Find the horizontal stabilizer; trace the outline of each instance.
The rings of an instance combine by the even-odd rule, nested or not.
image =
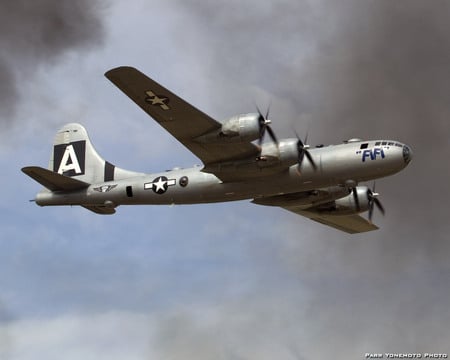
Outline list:
[[[23,172],[35,180],[46,188],[52,191],[73,191],[82,189],[86,188],[91,184],[69,177],[65,176],[47,169],[40,167],[32,166],[22,168]]]

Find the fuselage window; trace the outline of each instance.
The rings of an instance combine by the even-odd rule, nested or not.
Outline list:
[[[184,176],[182,176],[179,180],[179,182],[180,186],[185,187],[188,185],[188,177]]]
[[[132,186],[127,186],[126,189],[126,193],[128,197],[133,197],[133,195]]]

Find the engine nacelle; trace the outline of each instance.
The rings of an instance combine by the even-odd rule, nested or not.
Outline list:
[[[197,141],[206,143],[213,142],[226,142],[231,143],[246,142],[250,142],[258,139],[260,132],[259,117],[260,115],[256,113],[251,113],[247,114],[243,114],[234,116],[225,121],[222,125],[221,129],[208,133],[196,138]]]
[[[358,186],[355,188],[357,199],[358,199],[356,203],[355,199],[353,191],[348,195],[339,199],[335,200],[333,206],[324,208],[320,208],[320,213],[325,213],[329,215],[348,215],[360,213],[369,210],[368,186]]]

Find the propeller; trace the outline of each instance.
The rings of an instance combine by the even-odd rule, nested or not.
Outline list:
[[[378,198],[379,194],[375,192],[375,182],[374,182],[371,190],[369,187],[366,192],[368,203],[368,211],[369,209],[368,218],[370,222],[372,220],[373,212],[375,206],[379,209],[382,214],[385,215],[385,210]],[[354,201],[357,211],[361,211],[360,204],[357,189],[357,187],[352,187],[351,189],[353,196]]]
[[[359,198],[357,192],[356,187],[353,187],[352,190],[353,196],[357,211],[359,212],[361,210],[360,207]]]
[[[269,135],[272,140],[277,146],[278,148],[278,141],[276,137],[274,132],[270,126],[271,122],[272,121],[268,119],[269,114],[270,106],[268,108],[265,117],[262,113],[258,107],[257,105],[256,107],[259,115],[258,119],[259,129],[259,135],[258,144],[260,147],[262,143],[266,132],[267,131]]]
[[[378,198],[379,194],[375,192],[375,183],[374,181],[372,189],[368,188],[367,191],[367,195],[369,202],[369,212],[368,217],[370,222],[371,221],[373,213],[374,205],[378,208],[383,215],[385,215],[385,210]]]
[[[317,170],[317,166],[310,153],[308,149],[309,149],[309,145],[307,145],[308,132],[306,135],[304,141],[301,140],[298,134],[294,128],[294,132],[297,138],[297,145],[298,159],[298,163],[299,167],[303,162],[305,155],[307,159],[308,159],[312,166],[315,172]]]

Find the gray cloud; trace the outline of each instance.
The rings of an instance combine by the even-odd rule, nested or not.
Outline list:
[[[103,35],[103,29],[100,17],[101,10],[104,6],[102,1],[65,1],[40,0],[31,2],[27,1],[2,2],[0,14],[0,44],[2,48],[2,54],[0,58],[0,116],[3,129],[9,128],[17,106],[20,100],[20,83],[32,80],[33,74],[40,66],[53,64],[64,54],[86,48],[90,48],[101,43]]]
[[[381,127],[410,132],[414,135],[429,127],[424,125],[423,116],[428,115],[434,122],[437,115],[449,108],[446,102],[449,85],[447,81],[450,41],[447,35],[449,28],[447,16],[450,10],[448,2],[438,1],[431,4],[421,1],[410,1],[406,7],[387,1],[356,2],[348,0],[335,4],[328,1],[308,2],[281,1],[267,5],[257,5],[251,2],[242,3],[228,2],[220,5],[199,1],[181,2],[196,28],[198,37],[180,34],[183,43],[181,47],[187,50],[201,46],[201,52],[209,54],[210,72],[231,80],[226,84],[247,82],[262,87],[273,95],[293,102],[297,115],[307,112],[313,113],[315,122],[337,125],[338,135],[360,123],[364,124],[365,135],[369,135],[377,128]],[[409,124],[406,129],[397,124]],[[278,114],[281,123],[284,114]],[[216,96],[223,100],[220,92]]]

